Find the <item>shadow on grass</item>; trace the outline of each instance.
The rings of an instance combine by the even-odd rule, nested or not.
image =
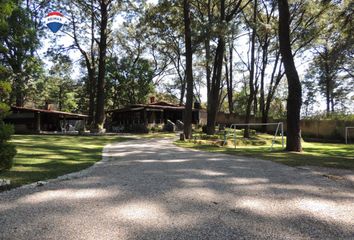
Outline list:
[[[132,138],[125,138],[117,136],[64,136],[42,135],[14,135],[12,141],[16,146],[18,152],[14,160],[14,165],[11,169],[0,173],[0,178],[9,179],[11,182],[11,188],[41,180],[45,180],[55,178],[59,176],[84,169],[92,165],[101,159],[102,150],[105,145],[114,142],[120,142],[134,139]]]
[[[234,148],[220,147],[210,144],[201,144],[190,142],[183,142],[177,141],[176,145],[183,147],[192,148],[212,152],[216,152],[250,157],[268,160],[292,166],[301,166],[310,165],[315,166],[348,169],[354,170],[354,151],[352,147],[342,144],[327,144],[329,145],[320,144],[306,143],[302,153],[291,152],[287,152],[276,146],[272,151],[269,147],[240,147]]]

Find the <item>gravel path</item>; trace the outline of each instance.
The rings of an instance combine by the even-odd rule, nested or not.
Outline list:
[[[54,181],[40,187],[15,189],[11,191],[0,193],[0,239],[165,239],[354,239],[354,188],[339,183],[333,180],[302,169],[293,168],[271,162],[219,154],[214,154],[175,147],[169,139],[133,141],[110,145],[105,148],[105,160],[74,179]]]

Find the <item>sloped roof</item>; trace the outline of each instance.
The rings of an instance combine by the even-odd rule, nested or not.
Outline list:
[[[35,112],[46,113],[58,114],[68,116],[79,117],[84,118],[88,118],[88,115],[86,115],[74,113],[65,112],[53,110],[47,110],[43,109],[29,108],[25,107],[11,106],[12,111],[16,110],[19,111]]]
[[[142,110],[143,108],[148,109],[163,109],[178,110],[182,110],[186,107],[185,106],[175,105],[170,103],[164,102],[160,101],[162,102],[158,102],[149,104],[132,104],[127,106],[123,108],[116,109],[105,111],[108,112],[118,112],[133,111]]]
[[[170,103],[163,101],[158,101],[160,102],[156,102],[148,104],[146,105],[152,105],[165,106],[178,107],[182,107],[180,106],[185,107],[182,105],[178,105]]]

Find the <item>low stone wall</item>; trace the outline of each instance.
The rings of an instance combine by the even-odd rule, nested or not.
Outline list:
[[[337,140],[344,141],[345,137],[345,127],[354,126],[354,121],[328,120],[301,120],[301,126],[302,136],[306,138],[326,139],[333,140]],[[239,116],[235,114],[228,114],[221,112],[219,112],[216,119],[217,124],[223,124],[227,126],[236,123],[244,123],[245,120],[243,116]],[[286,120],[276,119],[270,118],[268,122],[284,122],[284,131],[286,131]],[[250,122],[255,123],[262,123],[260,118],[251,117]],[[269,132],[273,132],[277,126],[268,126],[267,128]],[[354,141],[354,128],[350,132],[351,141]],[[256,126],[257,127],[250,127],[253,129],[260,130],[260,127]]]
[[[245,118],[244,116],[240,116],[236,114],[229,114],[221,112],[220,111],[217,115],[216,120],[217,125],[220,124],[227,125],[225,126],[230,126],[237,123],[241,124],[245,122]],[[250,123],[260,123],[262,122],[261,118],[257,118],[253,116],[251,116],[250,121]],[[282,120],[269,119],[269,123],[274,123],[283,122],[284,124],[284,131],[286,128],[286,121]],[[275,131],[277,127],[276,125],[269,125],[271,126],[267,126],[267,131],[270,132],[270,133]],[[260,130],[261,130],[262,126],[250,126],[251,129]]]
[[[301,120],[301,126],[302,134],[304,137],[317,138],[324,138],[328,139],[341,140],[345,138],[345,127],[350,126],[354,126],[354,121],[350,121],[330,120]],[[354,132],[353,131],[351,139],[352,137],[352,140],[354,136]]]

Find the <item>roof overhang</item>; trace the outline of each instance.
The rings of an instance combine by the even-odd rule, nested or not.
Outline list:
[[[48,110],[31,108],[23,107],[12,106],[11,108],[12,112],[20,111],[22,112],[26,112],[41,113],[58,115],[63,118],[83,119],[88,118],[88,115],[79,114],[66,112],[59,111],[53,110]]]

